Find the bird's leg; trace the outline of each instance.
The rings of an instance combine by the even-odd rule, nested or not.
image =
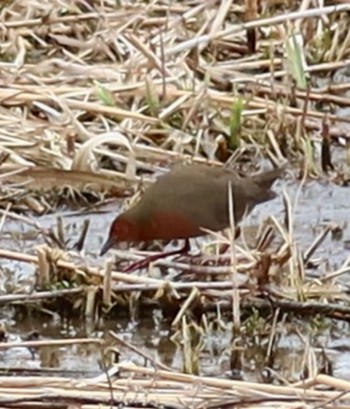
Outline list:
[[[219,249],[219,253],[221,254],[225,254],[229,249],[231,245],[231,244],[226,243],[228,244],[222,244]],[[241,233],[241,229],[240,226],[236,226],[235,229],[234,236],[234,240],[238,239]]]
[[[170,251],[168,252],[158,253],[147,257],[130,265],[121,271],[126,272],[131,272],[135,270],[140,269],[147,267],[150,263],[159,259],[174,255],[188,253],[190,250],[190,244],[188,239],[185,239],[185,242],[183,247],[179,249]]]
[[[217,256],[215,259],[215,263],[213,263],[213,258],[209,256],[193,255],[184,255],[183,259],[181,256],[181,262],[192,263],[190,264],[197,265],[202,265],[204,266],[212,264],[216,264],[221,265],[220,260],[217,260]],[[225,243],[226,244],[221,244],[219,247],[219,255],[224,255],[229,249],[231,244]],[[236,240],[240,235],[241,234],[241,230],[240,226],[236,226],[235,231],[234,239]],[[224,264],[228,264],[225,261]]]

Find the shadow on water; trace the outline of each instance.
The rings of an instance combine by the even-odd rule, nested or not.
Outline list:
[[[181,335],[173,333],[169,322],[163,318],[160,311],[153,311],[135,322],[120,314],[116,320],[101,320],[97,325],[89,324],[80,320],[63,320],[49,315],[39,317],[17,314],[10,307],[1,309],[0,321],[6,325],[9,337],[7,341],[16,341],[24,338],[34,331],[40,333],[40,339],[83,338],[103,338],[110,342],[109,331],[113,331],[120,337],[169,367],[182,369]],[[301,189],[298,204],[295,210],[294,219],[295,238],[298,244],[303,250],[307,249],[322,230],[322,225],[327,222],[339,223],[343,230],[342,239],[334,240],[329,236],[317,251],[316,256],[324,260],[319,271],[323,272],[340,266],[348,256],[347,243],[350,238],[349,223],[349,190],[329,183],[310,182]],[[304,322],[296,321],[283,325],[282,334],[276,345],[276,355],[274,365],[280,376],[290,379],[299,379],[302,363],[305,358],[305,346],[298,331],[306,337],[312,337],[311,343],[317,354],[325,350],[334,367],[334,375],[341,377],[349,377],[350,357],[348,325],[341,322],[322,329],[319,335],[309,335],[310,326]],[[55,368],[68,373],[73,368],[78,368],[83,374],[101,372],[101,350],[94,344],[78,344],[70,346],[42,348],[34,351],[21,347],[0,351],[2,368],[26,368],[31,371],[40,368]],[[90,217],[91,223],[84,250],[90,264],[101,265],[104,261],[98,258],[98,254],[118,206],[114,204],[107,207],[105,212],[92,215],[82,215],[65,212],[61,214],[69,231],[67,235],[74,242],[78,237],[83,220]],[[203,336],[204,347],[201,353],[201,373],[208,375],[223,375],[229,368],[229,348],[231,336],[231,328],[224,329],[217,325],[213,330]],[[3,248],[30,253],[43,239],[36,234],[36,230],[23,223],[7,220],[3,228],[2,237]],[[1,264],[0,292],[5,293],[16,287],[29,288],[33,280],[34,268],[27,264],[2,259]],[[267,346],[268,337],[257,344],[249,340],[245,346],[244,367],[244,375],[246,379],[259,379]],[[280,198],[256,208],[250,217],[243,223],[246,238],[254,237],[260,222],[271,213],[281,220],[283,216],[282,198]],[[120,347],[120,357],[143,365],[145,360],[125,347]],[[36,219],[42,228],[52,227],[56,222],[57,214],[41,216]],[[283,185],[293,201],[298,185],[281,183],[276,187],[281,193]]]

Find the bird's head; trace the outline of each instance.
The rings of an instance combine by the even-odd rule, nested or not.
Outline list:
[[[111,225],[108,238],[101,249],[100,256],[104,255],[108,250],[115,246],[119,243],[125,242],[129,243],[132,242],[139,241],[139,231],[137,225],[133,221],[129,220],[121,215],[116,218]]]

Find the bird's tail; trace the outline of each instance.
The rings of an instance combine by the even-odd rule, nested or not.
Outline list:
[[[270,189],[272,185],[275,181],[277,179],[283,175],[286,169],[286,165],[284,165],[280,167],[279,168],[268,171],[262,172],[258,174],[252,176],[252,179],[260,188],[265,189]]]

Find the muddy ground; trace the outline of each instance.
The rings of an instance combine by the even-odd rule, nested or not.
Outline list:
[[[37,331],[43,339],[55,339],[71,337],[99,337],[108,339],[108,331],[113,330],[121,337],[169,366],[182,369],[182,354],[179,340],[170,329],[170,322],[163,318],[158,310],[131,322],[125,313],[112,320],[103,320],[97,324],[87,323],[77,319],[69,320],[46,314],[39,318],[17,316],[13,308],[2,308],[0,318],[7,328],[10,342],[26,337],[32,331]],[[294,217],[295,238],[301,249],[306,250],[322,230],[325,223],[332,222],[338,224],[343,230],[342,236],[335,239],[329,235],[314,256],[323,260],[315,273],[321,274],[341,266],[348,256],[350,236],[349,188],[336,186],[325,178],[323,181],[308,181],[301,190]],[[335,376],[349,378],[350,356],[348,323],[328,321],[318,332],[309,320],[296,319],[285,323],[280,329],[282,335],[276,345],[275,371],[284,378],[291,380],[299,380],[301,364],[305,356],[305,345],[301,337],[305,336],[318,354],[324,349],[328,358],[332,362]],[[0,352],[2,368],[24,368],[33,369],[48,367],[63,371],[67,371],[74,367],[85,373],[100,371],[101,351],[93,345],[75,345],[70,347],[54,348],[44,348],[33,353],[26,348],[16,348]],[[84,219],[91,218],[90,230],[85,245],[85,255],[93,264],[98,265],[105,261],[97,256],[111,223],[120,205],[119,201],[99,209],[99,212],[81,214],[68,210],[60,212],[72,240],[77,237]],[[227,322],[227,328],[214,331],[204,337],[204,348],[201,354],[201,373],[209,375],[224,375],[229,368],[230,326]],[[30,253],[42,240],[29,225],[7,219],[2,232],[2,242],[3,248]],[[9,288],[30,286],[33,279],[34,267],[24,264],[3,259],[0,263],[2,276],[1,283],[2,292]],[[259,337],[259,341],[247,340],[246,351],[244,356],[243,379],[261,379],[268,335]],[[282,200],[282,193],[274,201],[258,206],[243,224],[246,238],[254,237],[259,225],[268,215],[272,214],[281,221],[284,215]],[[276,183],[276,190],[281,193],[283,188],[287,191],[293,202],[299,185],[294,181],[289,180]],[[51,214],[36,218],[43,228],[52,227],[56,222],[58,214]],[[121,358],[143,363],[142,359],[125,348],[121,348]]]

